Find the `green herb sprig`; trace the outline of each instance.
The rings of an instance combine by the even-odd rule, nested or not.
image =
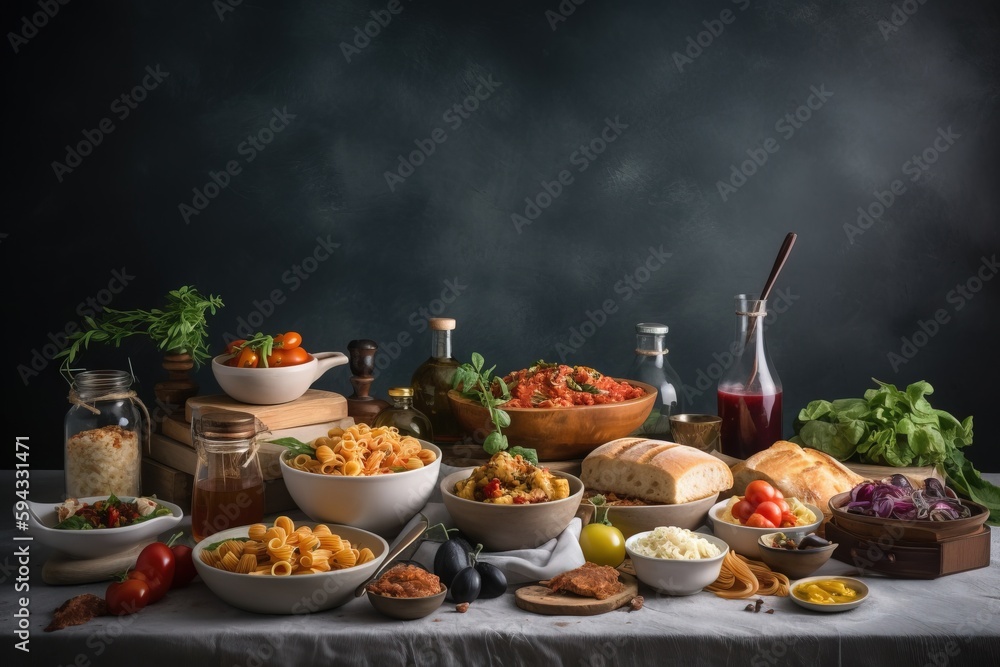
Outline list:
[[[534,466],[538,464],[537,452],[533,449],[516,446],[510,448],[507,438],[501,431],[511,423],[509,414],[500,407],[511,399],[509,388],[500,376],[491,377],[496,365],[484,370],[485,360],[481,354],[474,352],[471,356],[471,363],[465,363],[459,366],[453,379],[453,388],[459,390],[465,397],[475,400],[488,409],[490,420],[495,429],[488,434],[483,443],[484,450],[492,456],[506,449],[512,456],[520,455]]]
[[[303,442],[293,437],[285,437],[266,441],[266,442],[280,445],[286,447],[289,451],[292,457],[303,454],[315,458],[315,449],[308,443]]]
[[[275,337],[258,331],[254,336],[236,345],[232,345],[232,356],[238,356],[243,349],[248,347],[257,353],[260,367],[267,368],[268,366],[267,358],[272,355],[275,344]]]
[[[55,356],[63,359],[61,369],[68,378],[73,364],[83,349],[88,349],[91,343],[111,344],[118,348],[125,338],[135,335],[147,335],[160,350],[169,353],[189,353],[197,368],[210,358],[207,342],[206,312],[214,315],[224,304],[219,296],[203,296],[192,286],[184,286],[168,293],[163,309],[141,310],[121,310],[106,308],[98,318],[84,317],[85,328],[68,336],[69,344]]]

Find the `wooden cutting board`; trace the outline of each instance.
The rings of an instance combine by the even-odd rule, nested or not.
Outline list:
[[[274,405],[256,405],[241,403],[224,394],[218,395],[197,396],[189,399],[185,405],[185,420],[190,422],[194,408],[199,408],[203,411],[226,410],[240,411],[253,414],[268,428],[272,430],[303,426],[340,419],[347,416],[347,401],[343,396],[334,392],[310,389],[301,397],[291,402]]]
[[[942,482],[945,482],[943,467],[930,466],[920,467],[904,467],[896,468],[892,467],[852,462],[844,462],[845,466],[857,474],[868,479],[880,479],[897,474],[903,474],[915,485],[922,485],[927,478],[933,477]]]
[[[54,552],[43,565],[42,572],[43,581],[50,585],[69,585],[100,582],[110,582],[112,576],[122,572],[134,565],[139,554],[144,547],[156,540],[150,539],[128,551],[104,557],[88,559],[75,559],[61,552]]]
[[[603,600],[579,596],[571,593],[552,593],[550,589],[541,585],[531,585],[520,588],[515,593],[515,602],[518,607],[530,612],[548,615],[595,615],[615,610],[627,604],[638,595],[638,580],[630,574],[621,573],[619,579],[624,585],[624,590],[618,594]]]

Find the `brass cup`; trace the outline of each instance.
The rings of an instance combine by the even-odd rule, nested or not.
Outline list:
[[[721,417],[713,415],[701,414],[679,414],[670,416],[672,437],[675,442],[696,448],[706,452],[710,452],[718,447],[721,429]]]

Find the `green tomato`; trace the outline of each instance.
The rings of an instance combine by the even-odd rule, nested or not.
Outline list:
[[[617,568],[624,561],[626,554],[624,537],[620,530],[613,526],[597,523],[592,523],[583,527],[580,538],[580,546],[587,561],[600,565],[605,565]]]

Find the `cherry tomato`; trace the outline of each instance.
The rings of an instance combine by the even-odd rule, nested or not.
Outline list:
[[[244,347],[237,358],[236,366],[242,368],[256,368],[258,365],[258,353],[249,347]]]
[[[233,354],[237,351],[235,348],[247,342],[243,339],[236,339],[227,344],[225,350],[225,354]]]
[[[741,499],[733,507],[731,511],[734,517],[739,520],[741,524],[745,524],[750,515],[754,513],[754,507],[750,502],[745,499]]]
[[[305,349],[301,347],[297,347],[284,350],[283,365],[287,366],[300,364],[308,361],[311,357]]]
[[[300,347],[302,342],[302,338],[300,334],[294,331],[290,331],[283,334],[279,334],[274,337],[275,346],[280,347],[286,350],[292,349]]]
[[[756,507],[762,502],[773,500],[775,491],[774,486],[763,480],[754,480],[747,485],[745,492],[744,498]]]
[[[130,578],[144,579],[148,583],[149,589],[149,603],[154,603],[163,597],[172,584],[175,570],[175,559],[171,548],[162,542],[155,542],[148,545],[140,552],[134,568],[130,574]]]
[[[601,523],[590,523],[583,527],[580,537],[580,546],[587,561],[600,565],[616,567],[623,562],[626,554],[624,536],[618,528]]]
[[[749,527],[775,529],[777,526],[769,521],[760,514],[758,513],[753,513],[749,518],[746,524]]]
[[[266,357],[268,367],[279,367],[285,365],[285,357],[287,353],[286,351],[278,347],[274,347],[271,354]]]
[[[182,544],[175,544],[171,548],[174,555],[175,565],[174,575],[172,580],[171,589],[181,588],[188,585],[197,575],[196,569],[193,563],[192,550],[189,546]]]
[[[144,608],[149,602],[149,588],[146,581],[135,578],[124,577],[112,582],[107,588],[105,596],[108,614],[121,616],[135,613]]]
[[[764,501],[757,506],[755,512],[764,518],[776,527],[781,524],[782,512],[778,505],[772,501]]]

